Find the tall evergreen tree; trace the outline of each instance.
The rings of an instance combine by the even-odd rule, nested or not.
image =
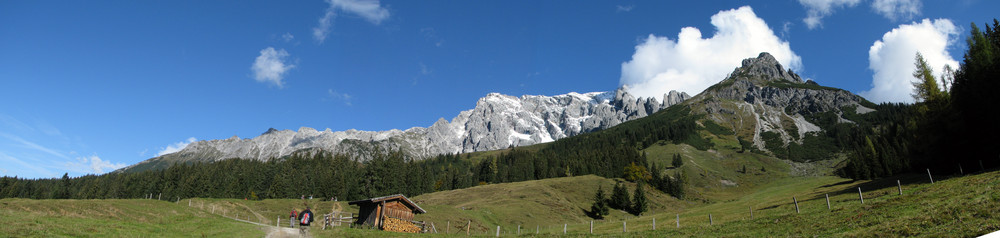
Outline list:
[[[674,155],[673,156],[672,165],[676,168],[678,168],[682,166],[683,164],[683,160],[680,154],[676,154]]]
[[[611,208],[622,210],[629,210],[631,206],[631,201],[626,187],[620,182],[618,182],[613,189],[609,204]]]
[[[590,212],[592,217],[596,219],[603,219],[603,217],[610,214],[608,204],[608,200],[606,196],[603,191],[603,188],[600,186],[595,194],[593,203],[591,207],[591,211]]]
[[[633,193],[631,213],[637,216],[641,215],[644,212],[648,210],[648,203],[645,194],[644,188],[645,184],[641,182],[636,184],[636,188]]]

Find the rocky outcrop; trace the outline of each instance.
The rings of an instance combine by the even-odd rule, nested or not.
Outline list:
[[[785,70],[769,53],[761,53],[758,57],[746,59],[742,62],[742,66],[737,68],[724,80],[695,97],[687,103],[707,115],[711,119],[722,125],[730,125],[737,132],[743,131],[746,138],[752,137],[755,146],[762,150],[766,150],[761,134],[767,132],[777,133],[784,144],[793,143],[800,143],[807,133],[819,131],[823,129],[805,119],[805,116],[815,113],[834,112],[839,115],[844,108],[853,108],[858,112],[868,112],[873,110],[862,105],[864,98],[844,90],[820,86],[812,80],[804,81],[796,74],[790,70]]]
[[[652,98],[634,98],[624,87],[612,92],[572,93],[553,96],[526,95],[517,97],[495,93],[489,94],[477,101],[473,109],[461,112],[450,121],[441,118],[427,128],[415,127],[407,130],[371,131],[350,130],[333,132],[329,129],[318,131],[312,128],[302,127],[298,131],[269,129],[258,137],[242,139],[234,136],[228,139],[193,142],[181,151],[148,160],[141,163],[158,162],[214,161],[231,158],[266,160],[283,157],[295,153],[312,153],[323,151],[354,154],[364,159],[367,152],[398,150],[417,158],[424,158],[440,154],[483,151],[548,142],[571,136],[612,127],[626,121],[644,117],[689,98],[687,94],[674,91],[664,94],[663,104]]]

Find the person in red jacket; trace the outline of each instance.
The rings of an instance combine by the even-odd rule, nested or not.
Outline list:
[[[297,218],[297,211],[294,209],[293,209],[290,214],[289,223],[290,221],[290,227],[294,228],[295,221]]]

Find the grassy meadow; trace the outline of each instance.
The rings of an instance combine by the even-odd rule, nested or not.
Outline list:
[[[724,160],[714,163],[703,157],[696,157],[680,168],[702,184],[689,189],[705,194],[706,199],[679,200],[647,188],[651,211],[637,217],[615,209],[605,220],[594,221],[594,233],[600,236],[627,237],[698,236],[754,237],[761,236],[908,236],[959,237],[978,236],[1000,229],[1000,191],[1000,172],[989,172],[945,179],[929,184],[925,174],[911,174],[874,181],[855,181],[832,176],[781,176],[783,162],[755,161],[777,173],[742,177],[743,173],[726,174],[735,167]],[[172,202],[143,199],[108,200],[52,200],[0,199],[0,237],[108,237],[136,236],[177,237],[203,236],[245,237],[266,236],[277,225],[287,226],[290,209],[300,209],[307,203],[319,217],[335,209],[356,213],[357,207],[347,205],[346,201],[329,201],[290,199],[274,199],[258,201],[194,198]],[[326,230],[313,226],[312,235],[316,237],[465,236],[467,225],[471,234],[494,236],[499,225],[503,236],[516,236],[520,225],[522,236],[562,236],[564,225],[569,236],[589,236],[591,218],[584,215],[598,186],[609,192],[616,180],[590,175],[490,185],[425,194],[411,198],[429,212],[414,218],[433,224],[437,234],[402,234],[342,227]],[[720,177],[735,182],[736,186],[716,186],[711,184],[717,177],[698,178],[694,170],[715,170]],[[864,204],[858,198],[857,187],[863,188]],[[903,195],[898,195],[896,180],[901,180]],[[800,213],[796,213],[792,198],[797,199]],[[829,195],[831,209],[827,208],[825,195]],[[631,192],[635,183],[626,183]],[[623,221],[627,226],[628,232],[623,232]],[[714,224],[709,225],[709,213]],[[750,208],[755,216],[750,219]],[[676,224],[679,215],[680,229]]]

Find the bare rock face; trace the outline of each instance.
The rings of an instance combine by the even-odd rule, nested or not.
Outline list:
[[[684,92],[678,92],[674,90],[671,90],[671,91],[663,96],[663,103],[660,108],[663,109],[673,105],[678,104],[690,98],[691,98],[691,96]]]
[[[405,130],[371,131],[348,130],[334,132],[328,129],[321,131],[302,126],[298,131],[269,129],[258,137],[241,139],[237,137],[221,140],[196,141],[178,152],[157,157],[140,163],[165,163],[199,161],[214,161],[233,158],[252,159],[264,161],[297,153],[317,153],[321,151],[352,154],[364,159],[373,151],[401,151],[417,159],[443,154],[493,150],[549,142],[567,137],[612,127],[626,121],[644,117],[691,97],[685,93],[669,92],[662,103],[653,98],[636,98],[622,88],[612,92],[572,93],[553,96],[526,95],[519,97],[493,93],[479,99],[473,109],[461,112],[450,121],[441,118],[427,128],[416,127]]]
[[[748,133],[743,135],[746,139],[753,138],[753,144],[761,150],[766,150],[760,134],[767,132],[778,134],[783,143],[801,143],[806,133],[824,130],[804,118],[814,113],[833,112],[841,116],[843,108],[853,108],[858,112],[868,112],[873,110],[863,106],[864,98],[845,90],[820,86],[812,80],[804,81],[796,74],[790,70],[786,70],[769,54],[765,52],[756,57],[743,60],[742,66],[737,68],[725,79],[701,93],[687,103],[693,105],[719,124],[732,126],[737,132],[743,131]]]

